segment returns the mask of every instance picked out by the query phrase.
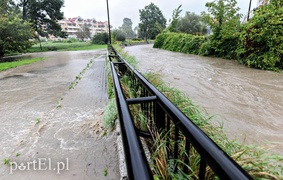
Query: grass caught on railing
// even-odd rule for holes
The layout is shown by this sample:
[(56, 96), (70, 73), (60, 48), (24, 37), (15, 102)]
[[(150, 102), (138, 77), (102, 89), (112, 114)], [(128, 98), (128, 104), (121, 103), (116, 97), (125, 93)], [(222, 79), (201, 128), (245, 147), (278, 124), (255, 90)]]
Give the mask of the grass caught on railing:
[[(202, 114), (199, 107), (194, 105), (190, 99), (185, 94), (178, 90), (170, 87), (166, 85), (156, 73), (150, 73), (145, 75), (149, 82), (151, 83), (159, 90), (203, 131), (217, 144), (255, 179), (283, 179), (283, 157), (279, 155), (272, 155), (256, 146), (250, 146), (239, 144), (236, 140), (232, 141), (227, 138), (221, 126), (217, 127), (210, 124), (211, 117)], [(155, 179), (179, 179), (181, 178), (196, 179), (200, 158), (197, 152), (196, 152), (193, 147), (190, 156), (189, 175), (184, 173), (180, 170), (175, 174), (170, 171), (171, 165), (173, 163), (183, 164), (183, 166), (188, 166), (180, 159), (173, 160), (168, 158), (165, 149), (166, 148), (165, 144), (169, 143), (166, 136), (170, 136), (170, 132), (165, 132), (160, 134), (152, 134), (154, 139), (151, 144), (152, 150), (151, 152), (153, 161), (152, 167), (155, 174)], [(131, 87), (130, 81), (124, 80), (122, 85), (126, 93), (125, 94), (129, 98), (131, 94), (137, 93), (132, 89), (127, 87)], [(132, 65), (136, 66), (135, 58), (128, 55), (117, 48), (120, 54)], [(134, 116), (139, 119), (139, 107), (134, 107), (136, 108)], [(208, 166), (207, 176), (210, 178), (214, 178)], [(186, 153), (184, 147), (177, 153), (182, 154)], [(178, 144), (185, 144), (184, 140)], [(134, 62), (129, 62), (129, 59)]]
[(113, 128), (115, 124), (115, 120), (117, 119), (117, 115), (116, 102), (114, 98), (110, 99), (107, 105), (103, 115), (103, 123), (104, 127), (109, 128), (107, 129), (111, 129)]

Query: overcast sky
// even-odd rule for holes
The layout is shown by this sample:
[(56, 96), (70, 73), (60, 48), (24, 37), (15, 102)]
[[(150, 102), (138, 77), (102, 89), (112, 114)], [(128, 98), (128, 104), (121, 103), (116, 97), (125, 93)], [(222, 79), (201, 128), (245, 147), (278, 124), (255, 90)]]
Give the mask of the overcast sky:
[[(152, 2), (159, 7), (165, 17), (168, 21), (172, 16), (173, 10), (182, 4), (182, 12), (181, 16), (183, 16), (186, 11), (194, 12), (199, 15), (201, 11), (206, 11), (205, 3), (213, 1), (214, 0), (138, 0), (135, 1), (131, 0), (108, 0), (109, 5), (110, 17), (110, 22), (113, 27), (117, 28), (123, 24), (123, 20), (126, 16), (131, 19), (133, 23), (133, 28), (138, 25), (139, 21), (139, 9), (143, 9), (147, 5), (148, 5)], [(99, 21), (107, 21), (107, 11), (106, 0), (65, 0), (65, 7), (62, 9), (66, 18), (80, 16), (85, 19), (90, 18), (94, 18)], [(240, 13), (245, 14), (247, 13), (249, 4), (249, 0), (237, 0), (238, 3), (238, 7), (240, 7)], [(253, 0), (252, 4), (252, 8), (256, 6), (258, 0)]]

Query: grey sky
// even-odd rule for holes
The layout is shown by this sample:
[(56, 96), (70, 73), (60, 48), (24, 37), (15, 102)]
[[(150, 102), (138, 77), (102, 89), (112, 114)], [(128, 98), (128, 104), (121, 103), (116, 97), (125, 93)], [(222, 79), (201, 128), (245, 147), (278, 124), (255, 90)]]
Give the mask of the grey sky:
[[(200, 12), (207, 10), (204, 3), (214, 1), (212, 0), (144, 0), (140, 1), (122, 0), (108, 0), (110, 12), (110, 22), (113, 27), (117, 27), (121, 26), (125, 17), (127, 17), (131, 19), (133, 23), (133, 28), (138, 25), (139, 21), (139, 9), (143, 9), (147, 5), (148, 5), (152, 2), (159, 7), (165, 17), (167, 21), (171, 18), (173, 10), (182, 4), (182, 12), (181, 16), (183, 16), (186, 11), (195, 12), (196, 14), (200, 14)], [(106, 0), (65, 0), (65, 6), (63, 10), (65, 17), (75, 17), (80, 16), (85, 19), (88, 18), (94, 18), (99, 21), (107, 21), (107, 15)], [(248, 0), (237, 0), (239, 6), (241, 9), (239, 13), (246, 14), (248, 10), (249, 2)], [(252, 7), (255, 7), (257, 3), (257, 0), (253, 0)]]

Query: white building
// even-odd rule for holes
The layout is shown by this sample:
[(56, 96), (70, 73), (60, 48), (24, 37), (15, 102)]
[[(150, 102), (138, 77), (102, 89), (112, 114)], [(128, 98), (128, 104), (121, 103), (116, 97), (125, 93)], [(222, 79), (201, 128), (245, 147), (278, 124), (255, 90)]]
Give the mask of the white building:
[(61, 26), (62, 30), (68, 33), (69, 37), (73, 37), (76, 38), (76, 32), (83, 27), (84, 24), (86, 24), (89, 28), (92, 36), (100, 32), (108, 32), (108, 22), (106, 21), (104, 22), (100, 21), (96, 21), (96, 19), (84, 19), (80, 17), (75, 17), (73, 18), (65, 18), (62, 20), (61, 20), (58, 22)]

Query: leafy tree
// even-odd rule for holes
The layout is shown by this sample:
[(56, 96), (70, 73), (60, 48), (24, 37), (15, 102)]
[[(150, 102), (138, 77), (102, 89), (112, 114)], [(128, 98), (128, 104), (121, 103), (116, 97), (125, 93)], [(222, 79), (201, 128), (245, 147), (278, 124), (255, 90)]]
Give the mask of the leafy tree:
[(109, 39), (108, 34), (109, 33), (104, 32), (102, 33), (98, 33), (94, 35), (93, 39), (92, 43), (93, 41), (93, 44), (107, 44)]
[(7, 11), (12, 11), (10, 10), (14, 8), (10, 7), (13, 5), (10, 3), (13, 3), (9, 0), (1, 0), (0, 3), (0, 15), (3, 15), (7, 13)]
[(156, 35), (160, 33), (166, 26), (166, 20), (163, 15), (161, 11), (155, 4), (151, 3), (143, 9), (139, 10), (140, 15), (140, 19), (141, 23), (139, 23), (139, 28), (140, 32), (139, 35), (147, 40), (148, 38), (153, 39), (157, 36)]
[(243, 32), (240, 37), (240, 45), (238, 49), (238, 53), (239, 57), (243, 63), (248, 65), (254, 67), (262, 69), (270, 69), (279, 68), (283, 69), (283, 22), (283, 18), (282, 14), (283, 10), (283, 1), (272, 0), (269, 4), (260, 7), (255, 11), (254, 15), (244, 26)]
[(207, 32), (207, 28), (206, 24), (202, 21), (202, 17), (201, 16), (194, 13), (188, 12), (186, 12), (185, 16), (179, 20), (176, 26), (176, 29), (177, 31), (189, 34), (206, 34)]
[(122, 41), (122, 42), (126, 40), (126, 37), (124, 33), (123, 32), (118, 34), (117, 33), (116, 40), (118, 41)]
[(238, 45), (239, 40), (240, 22), (241, 15), (237, 14), (239, 8), (236, 6), (237, 4), (236, 0), (213, 0), (215, 1), (206, 3), (206, 7), (208, 8), (208, 12), (202, 12), (203, 17), (205, 22), (209, 24), (213, 32), (210, 38), (210, 55), (215, 55), (220, 57), (229, 58), (235, 58), (236, 54), (236, 50)]
[(171, 24), (169, 25), (168, 30), (171, 32), (175, 32), (179, 31), (177, 29), (177, 25), (179, 21), (180, 14), (182, 11), (181, 7), (183, 6), (181, 5), (179, 5), (178, 8), (173, 11)]
[(66, 37), (66, 33), (62, 31), (60, 24), (56, 23), (59, 22), (57, 21), (63, 19), (63, 12), (61, 12), (61, 8), (63, 7), (65, 1), (61, 0), (19, 0), (18, 6), (23, 8), (22, 9), (22, 16), (23, 20), (25, 20), (31, 23), (33, 28), (39, 35), (43, 36), (47, 36), (48, 34), (56, 36), (65, 37)]
[(31, 27), (29, 23), (21, 21), (23, 20), (19, 17), (20, 15), (13, 12), (8, 12), (4, 14), (1, 14), (0, 19), (0, 57), (3, 57), (5, 53), (17, 51), (18, 52), (23, 52), (27, 49), (32, 46), (32, 41), (29, 40), (34, 37), (34, 32)]
[(126, 35), (122, 30), (118, 29), (114, 29), (112, 32), (112, 36), (114, 40), (119, 41), (125, 41), (126, 37)]
[(135, 37), (135, 34), (132, 28), (133, 23), (132, 23), (131, 19), (126, 17), (126, 18), (123, 19), (123, 23), (121, 28), (120, 29), (124, 32), (127, 37)]
[(82, 29), (79, 29), (76, 33), (77, 37), (83, 41), (84, 41), (84, 39), (92, 37), (91, 36), (90, 29), (88, 25), (86, 24), (85, 24), (80, 28)]
[(213, 2), (209, 2), (204, 5), (208, 8), (208, 12), (202, 12), (203, 17), (204, 15), (204, 20), (209, 24), (212, 29), (213, 33), (213, 36), (217, 38), (221, 36), (223, 34), (234, 33), (239, 27), (240, 17), (237, 13), (239, 10), (239, 8), (235, 6), (237, 5), (237, 1), (235, 0), (214, 0)]

